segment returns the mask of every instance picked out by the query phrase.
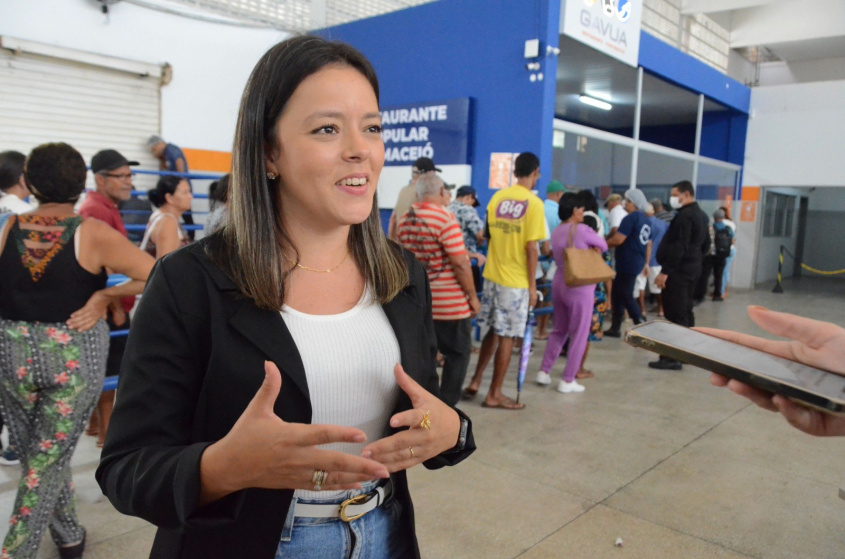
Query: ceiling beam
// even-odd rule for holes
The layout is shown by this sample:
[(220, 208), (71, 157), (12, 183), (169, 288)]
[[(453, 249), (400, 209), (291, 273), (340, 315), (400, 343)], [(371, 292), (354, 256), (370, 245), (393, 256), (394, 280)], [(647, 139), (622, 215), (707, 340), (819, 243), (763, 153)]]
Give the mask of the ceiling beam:
[(730, 11), (740, 9), (757, 7), (784, 1), (786, 0), (682, 0), (681, 13), (684, 15), (692, 15), (700, 13), (705, 14)]
[(737, 48), (779, 43), (814, 40), (842, 36), (845, 29), (845, 3), (841, 0), (792, 0), (787, 2), (776, 2), (760, 7), (735, 10), (732, 15), (731, 48)]

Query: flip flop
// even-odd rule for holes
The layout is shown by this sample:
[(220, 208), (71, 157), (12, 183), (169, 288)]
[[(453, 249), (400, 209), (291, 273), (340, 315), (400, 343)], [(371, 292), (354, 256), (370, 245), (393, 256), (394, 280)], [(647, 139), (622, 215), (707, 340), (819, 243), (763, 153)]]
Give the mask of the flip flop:
[(478, 390), (473, 390), (468, 387), (463, 389), (461, 396), (462, 400), (470, 400), (474, 399), (477, 394)]
[(506, 397), (496, 404), (488, 404), (486, 401), (482, 402), (481, 406), (486, 408), (490, 408), (510, 410), (520, 410), (526, 407), (524, 403), (518, 403), (512, 399)]
[(543, 334), (537, 334), (534, 338), (534, 339), (542, 341), (542, 340), (546, 340), (549, 338), (549, 334), (547, 333)]
[(582, 379), (591, 378), (595, 377), (595, 375), (592, 371), (584, 369), (581, 369), (576, 375), (576, 379)]

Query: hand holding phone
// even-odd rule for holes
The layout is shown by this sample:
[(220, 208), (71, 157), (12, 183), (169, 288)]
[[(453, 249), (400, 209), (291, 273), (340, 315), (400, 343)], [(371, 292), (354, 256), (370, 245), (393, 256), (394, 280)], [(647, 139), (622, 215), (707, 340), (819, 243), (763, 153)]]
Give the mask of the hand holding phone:
[[(747, 311), (752, 320), (765, 330), (776, 335), (789, 338), (793, 341), (774, 341), (735, 332), (704, 328), (696, 329), (716, 337), (845, 376), (845, 329), (833, 324), (784, 313), (775, 312), (758, 306), (750, 306)], [(714, 373), (709, 381), (716, 386), (727, 386), (730, 390), (751, 400), (759, 406), (772, 411), (780, 412), (794, 428), (815, 436), (845, 436), (845, 417), (833, 415), (798, 405), (781, 395), (775, 395), (721, 375)]]
[(749, 306), (749, 316), (763, 329), (780, 336), (789, 337), (792, 341), (773, 341), (735, 332), (704, 328), (688, 329), (674, 324), (657, 321), (637, 326), (627, 332), (626, 341), (630, 344), (663, 354), (715, 372), (710, 381), (717, 386), (725, 386), (768, 410), (780, 412), (796, 429), (817, 436), (845, 436), (845, 416), (832, 414), (845, 412), (845, 329), (833, 324), (773, 311), (757, 306)]

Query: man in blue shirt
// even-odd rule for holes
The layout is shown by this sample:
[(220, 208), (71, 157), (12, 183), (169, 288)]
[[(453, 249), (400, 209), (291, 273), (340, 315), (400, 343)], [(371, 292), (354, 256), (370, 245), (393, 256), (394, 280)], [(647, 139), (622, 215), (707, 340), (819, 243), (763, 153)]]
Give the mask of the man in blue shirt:
[(645, 316), (645, 296), (646, 292), (656, 295), (658, 306), (658, 316), (664, 317), (661, 290), (655, 283), (656, 278), (660, 273), (662, 268), (657, 261), (656, 254), (659, 246), (669, 226), (669, 222), (657, 217), (653, 202), (647, 205), (645, 212), (651, 225), (651, 257), (646, 267), (637, 279), (634, 292), (635, 296), (638, 296), (639, 304), (644, 318)]
[(615, 252), (616, 266), (616, 276), (613, 282), (611, 295), (612, 309), (612, 326), (603, 334), (610, 337), (620, 337), (623, 318), (626, 310), (636, 325), (644, 321), (634, 295), (634, 286), (638, 275), (642, 273), (651, 256), (651, 222), (644, 212), (648, 202), (644, 194), (638, 189), (630, 189), (624, 195), (625, 210), (629, 213), (622, 221), (616, 231), (608, 240), (608, 247), (617, 247)]
[[(147, 142), (147, 146), (155, 157), (159, 160), (161, 170), (164, 170), (181, 173), (189, 173), (188, 165), (185, 157), (181, 149), (174, 144), (166, 142), (161, 136), (155, 135), (151, 135)], [(194, 225), (191, 212), (187, 212), (182, 215), (183, 220), (186, 225)], [(196, 233), (192, 230), (188, 230), (188, 236), (192, 241)], [(186, 178), (189, 186), (192, 189), (191, 179)]]

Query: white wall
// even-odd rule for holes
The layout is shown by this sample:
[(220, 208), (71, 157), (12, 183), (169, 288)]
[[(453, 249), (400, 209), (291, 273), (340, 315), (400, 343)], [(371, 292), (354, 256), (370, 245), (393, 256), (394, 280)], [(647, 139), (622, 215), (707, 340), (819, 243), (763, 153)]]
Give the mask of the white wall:
[(802, 60), (789, 62), (784, 61), (761, 63), (759, 75), (759, 82), (761, 86), (780, 85), (807, 82), (837, 81), (845, 80), (845, 57), (835, 58)]
[(842, 170), (842, 134), (845, 129), (845, 80), (752, 88), (743, 184), (765, 186), (792, 186), (796, 187), (845, 186), (845, 174)]
[[(845, 127), (845, 80), (754, 87), (752, 90), (743, 181), (743, 185), (763, 187), (757, 207), (756, 223), (738, 222), (737, 263), (731, 280), (734, 285), (741, 288), (751, 288), (757, 283), (774, 279), (777, 266), (777, 247), (782, 243), (794, 250), (794, 239), (764, 239), (758, 232), (763, 223), (765, 189), (794, 194), (807, 194), (808, 190), (795, 190), (796, 188), (823, 187), (838, 188), (845, 187), (845, 174), (842, 170), (843, 157), (840, 138)], [(791, 274), (791, 264), (785, 274)]]
[(731, 287), (746, 289), (753, 288), (756, 282), (757, 235), (758, 228), (762, 221), (762, 203), (757, 203), (756, 221), (752, 222), (741, 221), (741, 201), (733, 204), (731, 215), (737, 227), (736, 234), (736, 254), (731, 265), (730, 283)]
[(0, 34), (95, 53), (153, 63), (169, 62), (173, 68), (173, 81), (162, 89), (161, 131), (166, 139), (184, 148), (231, 151), (238, 106), (245, 82), (258, 59), (269, 47), (288, 36), (280, 31), (238, 27), (204, 22), (143, 8), (123, 2), (111, 6), (108, 23), (94, 0), (0, 0)]

